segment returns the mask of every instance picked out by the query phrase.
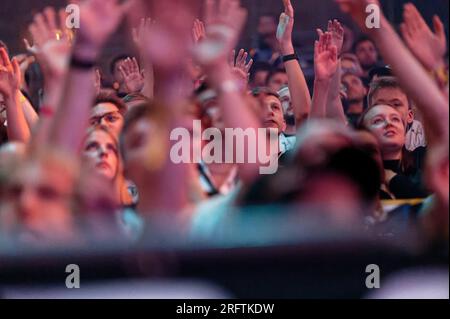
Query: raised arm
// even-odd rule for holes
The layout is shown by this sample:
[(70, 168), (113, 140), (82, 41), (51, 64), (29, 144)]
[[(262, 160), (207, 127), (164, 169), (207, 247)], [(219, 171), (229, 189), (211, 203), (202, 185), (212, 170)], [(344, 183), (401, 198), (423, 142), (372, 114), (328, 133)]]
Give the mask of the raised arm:
[(94, 78), (94, 66), (104, 44), (110, 36), (117, 28), (129, 6), (129, 1), (119, 5), (119, 0), (86, 0), (80, 3), (80, 29), (78, 29), (72, 51), (72, 60), (65, 85), (65, 90), (52, 127), (52, 142), (58, 146), (63, 148), (73, 153), (77, 153), (84, 135), (87, 127), (92, 103), (95, 95)]
[[(247, 11), (240, 6), (240, 1), (234, 0), (222, 0), (218, 13), (214, 9), (215, 1), (210, 0), (206, 0), (207, 24), (207, 35), (206, 40), (202, 41), (197, 47), (195, 51), (196, 60), (203, 68), (212, 86), (219, 94), (218, 100), (226, 127), (245, 130), (250, 129), (256, 131), (260, 126), (259, 120), (248, 104), (245, 98), (245, 94), (236, 82), (236, 78), (233, 74), (228, 61), (229, 54), (237, 43), (241, 31), (245, 23), (247, 15)], [(252, 183), (259, 174), (259, 164), (243, 163), (239, 165), (239, 175), (242, 181), (246, 184)], [(211, 48), (216, 48), (221, 50), (211, 50)]]
[(66, 28), (65, 20), (66, 14), (62, 8), (57, 14), (54, 8), (48, 7), (43, 12), (35, 15), (33, 21), (30, 25), (29, 30), (32, 38), (33, 46), (31, 46), (27, 39), (23, 40), (28, 51), (36, 57), (36, 61), (39, 63), (44, 79), (44, 90), (43, 103), (41, 106), (41, 114), (37, 127), (33, 128), (34, 132), (31, 143), (34, 145), (40, 145), (48, 142), (52, 123), (54, 119), (53, 115), (56, 111), (62, 97), (70, 52), (73, 33)]
[[(337, 69), (331, 80), (327, 101), (326, 112), (328, 118), (336, 119), (337, 120), (344, 124), (348, 123), (340, 95), (341, 75), (340, 58), (339, 60)], [(337, 56), (340, 57), (342, 50), (344, 39), (344, 30), (341, 24), (337, 20), (333, 20), (328, 22), (328, 26), (327, 30), (331, 36), (331, 43), (336, 46), (337, 50)], [(319, 37), (322, 32), (323, 31), (318, 29)]]
[(155, 81), (154, 76), (154, 72), (152, 62), (146, 58), (146, 55), (143, 51), (143, 46), (146, 40), (150, 27), (151, 29), (152, 21), (150, 18), (141, 18), (140, 24), (138, 28), (133, 28), (132, 33), (133, 41), (138, 51), (143, 71), (142, 73), (143, 85), (140, 91), (143, 95), (150, 99), (154, 98)]
[(9, 140), (26, 143), (29, 141), (30, 135), (30, 130), (26, 121), (20, 99), (21, 99), (20, 87), (21, 75), (19, 65), (16, 59), (11, 62), (5, 49), (1, 47), (0, 52), (0, 94), (2, 94), (6, 104), (7, 120), (7, 131)]
[(321, 33), (318, 41), (315, 41), (314, 65), (315, 69), (315, 74), (314, 89), (312, 103), (311, 118), (325, 118), (327, 115), (327, 105), (328, 97), (333, 76), (334, 76), (337, 71), (338, 66), (337, 47), (331, 43), (331, 34), (328, 32), (324, 33)]
[[(311, 111), (311, 97), (306, 80), (298, 60), (294, 59), (284, 63), (288, 77), (288, 83), (297, 123), (297, 127), (303, 123), (309, 116)], [(285, 11), (281, 14), (277, 37), (280, 44), (282, 56), (286, 56), (295, 54), (295, 50), (292, 41), (292, 35), (294, 24), (294, 9), (290, 0), (283, 0)]]
[(368, 29), (365, 24), (366, 16), (365, 10), (367, 5), (372, 4), (379, 5), (379, 2), (375, 0), (337, 0), (343, 11), (349, 13), (358, 24), (363, 31), (368, 33), (374, 40), (384, 59), (392, 68), (400, 83), (405, 91), (416, 103), (423, 116), (425, 122), (424, 124), (429, 128), (428, 137), (430, 144), (434, 142), (438, 143), (445, 140), (448, 135), (449, 119), (449, 104), (447, 98), (441, 93), (439, 88), (429, 76), (427, 72), (420, 63), (411, 53), (401, 40), (384, 15), (381, 15), (380, 28), (376, 28)]
[(439, 17), (435, 15), (433, 18), (434, 33), (429, 27), (422, 16), (417, 9), (412, 3), (407, 3), (404, 8), (404, 21), (401, 25), (401, 31), (405, 42), (413, 54), (424, 67), (427, 70), (434, 75), (437, 80), (439, 85), (444, 86), (448, 83), (448, 76), (444, 58), (447, 48), (447, 42), (443, 23)]

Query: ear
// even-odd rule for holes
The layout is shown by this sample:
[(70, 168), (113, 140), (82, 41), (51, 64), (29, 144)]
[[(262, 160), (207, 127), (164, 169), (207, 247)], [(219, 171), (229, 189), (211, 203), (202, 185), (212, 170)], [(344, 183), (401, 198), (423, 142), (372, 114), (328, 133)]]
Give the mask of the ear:
[(410, 109), (409, 111), (408, 109), (407, 124), (409, 124), (413, 123), (414, 119), (414, 112)]

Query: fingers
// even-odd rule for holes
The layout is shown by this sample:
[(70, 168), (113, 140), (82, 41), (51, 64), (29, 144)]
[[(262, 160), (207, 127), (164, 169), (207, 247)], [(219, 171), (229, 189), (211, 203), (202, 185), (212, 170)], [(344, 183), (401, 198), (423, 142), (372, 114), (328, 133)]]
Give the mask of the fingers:
[(46, 7), (43, 12), (46, 19), (47, 25), (50, 32), (56, 32), (57, 29), (59, 29), (59, 26), (57, 26), (56, 19), (56, 15), (55, 11), (53, 7)]
[(252, 60), (251, 58), (249, 62), (245, 67), (245, 69), (247, 73), (249, 73), (252, 66), (254, 62), (253, 58)]
[(235, 67), (236, 63), (236, 50), (233, 49), (229, 57), (229, 64), (231, 67)]
[(323, 36), (324, 32), (319, 28), (317, 29), (316, 30), (316, 31), (318, 35), (319, 39)]
[(286, 15), (288, 15), (290, 18), (294, 18), (294, 10), (290, 0), (283, 0), (283, 3), (285, 11), (284, 11)]
[(410, 45), (411, 44), (413, 40), (412, 41), (412, 36), (410, 32), (410, 30), (406, 24), (407, 23), (401, 23), (400, 28), (401, 33), (403, 38), (408, 45)]
[(23, 40), (25, 47), (27, 51), (34, 54), (35, 53), (32, 47), (29, 42), (25, 37)]
[(215, 16), (214, 12), (215, 12), (214, 8), (215, 2), (214, 0), (205, 0), (205, 11), (204, 15), (206, 24), (209, 25), (215, 20)]
[(51, 38), (52, 37), (52, 33), (44, 18), (43, 14), (39, 13), (35, 15), (34, 22), (36, 29), (41, 38), (46, 39), (46, 40)]
[(338, 56), (337, 47), (334, 45), (330, 45), (328, 49), (328, 52), (330, 52), (330, 56), (332, 61), (335, 62), (337, 62)]
[(444, 25), (442, 21), (439, 16), (435, 15), (433, 18), (433, 25), (435, 33), (441, 41), (446, 41), (446, 37)]
[(21, 79), (21, 73), (20, 66), (17, 60), (17, 59), (14, 58), (12, 61), (12, 69), (14, 74), (16, 78), (17, 79)]
[(134, 58), (128, 58), (123, 61), (119, 69), (124, 77), (128, 76), (134, 73), (139, 73), (139, 65), (136, 58), (132, 57)]
[(128, 74), (122, 65), (121, 67), (120, 65), (119, 70), (123, 78), (127, 78), (128, 76)]
[(238, 68), (242, 68), (245, 64), (245, 59), (243, 63), (244, 55), (246, 55), (245, 50), (243, 49), (241, 49), (238, 54), (236, 61), (236, 65)]
[(132, 63), (133, 71), (134, 72), (139, 73), (139, 65), (136, 58), (134, 56), (133, 59), (129, 61)]
[(0, 61), (4, 67), (8, 68), (6, 69), (11, 69), (12, 67), (11, 62), (7, 53), (5, 49), (3, 48), (1, 48), (0, 51)]
[(314, 43), (314, 52), (315, 58), (319, 55), (320, 51), (320, 43), (317, 39)]

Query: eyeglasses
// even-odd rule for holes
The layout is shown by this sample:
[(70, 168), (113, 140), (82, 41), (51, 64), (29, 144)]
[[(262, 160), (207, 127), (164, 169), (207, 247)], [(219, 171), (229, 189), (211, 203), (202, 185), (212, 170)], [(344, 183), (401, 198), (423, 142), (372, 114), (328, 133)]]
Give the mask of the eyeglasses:
[(100, 116), (95, 116), (90, 118), (90, 125), (93, 126), (101, 124), (101, 123), (104, 118), (107, 124), (112, 124), (116, 122), (122, 118), (122, 114), (116, 111), (115, 112), (111, 112), (104, 114)]

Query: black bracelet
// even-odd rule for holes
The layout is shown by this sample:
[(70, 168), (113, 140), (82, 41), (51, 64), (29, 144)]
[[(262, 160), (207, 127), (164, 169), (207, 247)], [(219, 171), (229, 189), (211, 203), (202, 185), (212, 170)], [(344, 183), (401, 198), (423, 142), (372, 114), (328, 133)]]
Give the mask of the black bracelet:
[(72, 68), (88, 70), (92, 69), (95, 67), (96, 63), (92, 61), (88, 61), (79, 59), (75, 56), (72, 56), (70, 61), (70, 65)]
[(294, 54), (288, 55), (283, 56), (282, 61), (283, 59), (283, 63), (285, 63), (292, 60), (296, 60), (299, 61), (299, 58), (295, 52)]

